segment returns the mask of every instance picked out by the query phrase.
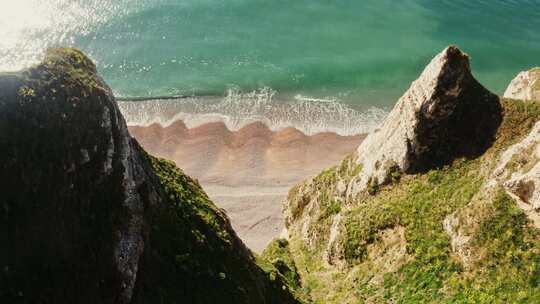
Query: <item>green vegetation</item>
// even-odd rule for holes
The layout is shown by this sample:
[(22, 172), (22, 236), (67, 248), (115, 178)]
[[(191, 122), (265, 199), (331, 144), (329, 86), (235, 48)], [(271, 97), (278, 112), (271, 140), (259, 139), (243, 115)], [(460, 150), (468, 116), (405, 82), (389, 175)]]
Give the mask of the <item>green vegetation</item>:
[(322, 215), (322, 217), (327, 217), (335, 215), (340, 213), (341, 211), (341, 207), (342, 203), (341, 201), (337, 199), (334, 199), (329, 201), (329, 205), (325, 208), (325, 212)]
[(398, 166), (397, 165), (393, 165), (388, 169), (387, 174), (387, 178), (390, 183), (394, 183), (394, 184), (399, 182), (401, 178), (402, 173)]
[[(419, 176), (405, 177), (399, 185), (382, 187), (376, 195), (369, 198), (351, 211), (345, 214), (345, 236), (342, 241), (344, 245), (344, 258), (351, 267), (358, 266), (367, 259), (367, 246), (376, 242), (380, 231), (399, 225), (406, 228), (407, 251), (414, 259), (402, 267), (397, 273), (386, 275), (384, 282), (384, 295), (380, 301), (393, 299), (405, 303), (432, 301), (442, 298), (440, 289), (444, 286), (444, 282), (453, 273), (460, 271), (460, 266), (451, 257), (449, 238), (442, 226), (442, 222), (447, 215), (470, 202), (473, 196), (478, 191), (483, 178), (478, 175), (479, 161), (463, 161), (458, 161), (452, 166), (430, 172)], [(358, 274), (358, 280), (365, 283), (357, 285), (360, 294), (371, 287), (365, 285), (369, 278)]]
[(496, 135), (497, 139), (493, 145), (486, 153), (498, 155), (501, 151), (503, 149), (523, 138), (532, 128), (536, 123), (540, 116), (540, 103), (533, 101), (525, 101), (505, 99), (500, 99), (503, 107), (503, 121)]
[(379, 190), (379, 182), (377, 177), (373, 178), (370, 178), (368, 181), (367, 189), (367, 193), (371, 195), (376, 195)]
[[(170, 202), (177, 211), (183, 214), (188, 214), (193, 213), (216, 232), (217, 236), (226, 244), (231, 243), (231, 237), (230, 232), (225, 228), (229, 225), (222, 210), (218, 209), (210, 200), (198, 182), (185, 175), (181, 169), (177, 168), (174, 162), (149, 156), (153, 168), (159, 178), (161, 183)], [(201, 234), (194, 231), (197, 236)]]
[(500, 189), (496, 194), (489, 208), (489, 213), (481, 223), (473, 243), (481, 251), (482, 257), (469, 276), (460, 279), (454, 278), (450, 281), (449, 288), (455, 293), (451, 296), (462, 303), (538, 303), (540, 299), (540, 231), (531, 225), (523, 211), (516, 206), (515, 201)]
[(338, 172), (337, 172), (340, 177), (348, 181), (351, 178), (358, 175), (362, 170), (363, 169), (362, 164), (358, 164), (357, 162), (357, 158), (355, 153), (352, 153), (344, 158), (339, 167)]
[(331, 193), (324, 191), (325, 187), (334, 187), (338, 180), (338, 172), (335, 167), (325, 171), (315, 178), (315, 182), (318, 190), (320, 194), (318, 198), (320, 205), (320, 214), (319, 219), (324, 220), (331, 216), (338, 214), (341, 210), (342, 201), (334, 197)]
[(396, 216), (394, 220), (406, 228), (407, 250), (414, 257), (412, 261), (402, 267), (397, 273), (386, 276), (384, 284), (386, 299), (394, 299), (400, 302), (436, 302), (444, 297), (442, 289), (446, 280), (452, 275), (461, 271), (461, 265), (451, 258), (450, 240), (443, 228), (442, 223), (446, 216), (469, 203), (482, 184), (482, 178), (479, 174), (479, 160), (475, 161), (458, 161), (450, 167), (430, 172), (423, 176), (419, 176), (401, 185), (399, 190), (389, 191), (388, 196), (384, 195), (378, 196), (376, 205), (384, 203)]
[(212, 203), (196, 181), (187, 176), (170, 161), (147, 156), (154, 171), (157, 175), (164, 191), (165, 208), (149, 214), (152, 224), (150, 253), (145, 259), (151, 270), (145, 274), (145, 284), (142, 288), (142, 303), (170, 303), (179, 299), (187, 303), (250, 303), (263, 301), (269, 303), (296, 303), (289, 290), (298, 287), (293, 278), (294, 268), (287, 271), (288, 264), (276, 261), (276, 267), (259, 259), (259, 266), (256, 260), (235, 235), (225, 214)]
[[(477, 159), (459, 159), (447, 166), (417, 175), (404, 175), (391, 167), (388, 171), (388, 183), (378, 186), (369, 182), (367, 192), (347, 201), (347, 208), (333, 209), (332, 201), (342, 199), (336, 188), (340, 179), (346, 179), (338, 172), (349, 172), (350, 159), (346, 159), (340, 166), (324, 171), (310, 183), (303, 183), (303, 203), (318, 201), (321, 214), (341, 213), (343, 217), (337, 246), (332, 253), (335, 260), (328, 264), (324, 259), (328, 236), (321, 235), (329, 232), (332, 221), (312, 221), (308, 231), (319, 231), (307, 244), (299, 234), (300, 228), (291, 227), (291, 251), (306, 290), (315, 303), (528, 303), (540, 301), (540, 231), (533, 226), (511, 198), (501, 190), (488, 191), (483, 187), (497, 163), (502, 151), (525, 137), (540, 117), (540, 103), (501, 99), (504, 115), (492, 147)], [(450, 236), (443, 226), (443, 222), (449, 215), (471, 209), (468, 216), (458, 226), (472, 236), (469, 246), (472, 256), (467, 265), (452, 249)], [(395, 227), (404, 227), (407, 252), (393, 251), (384, 247), (381, 237), (383, 231), (394, 231)], [(380, 267), (369, 252), (374, 245), (381, 249), (388, 261), (401, 260), (396, 269)], [(524, 154), (522, 159), (514, 159), (515, 167), (526, 168), (538, 162)], [(344, 266), (332, 265), (341, 260)]]
[(287, 284), (288, 288), (294, 292), (297, 298), (303, 299), (303, 302), (309, 302), (305, 293), (302, 287), (299, 274), (289, 248), (289, 242), (285, 239), (275, 239), (269, 244), (258, 259), (258, 263), (267, 273), (272, 280), (279, 276)]
[[(64, 91), (69, 95), (72, 101), (76, 101), (80, 98), (86, 98), (90, 96), (97, 90), (103, 93), (107, 91), (96, 72), (96, 67), (93, 62), (80, 51), (73, 48), (55, 48), (47, 50), (43, 63), (35, 68), (41, 70), (42, 76), (37, 82), (36, 86), (48, 89), (37, 93), (41, 96), (55, 97), (59, 92)], [(31, 78), (30, 72), (25, 72), (27, 78)]]

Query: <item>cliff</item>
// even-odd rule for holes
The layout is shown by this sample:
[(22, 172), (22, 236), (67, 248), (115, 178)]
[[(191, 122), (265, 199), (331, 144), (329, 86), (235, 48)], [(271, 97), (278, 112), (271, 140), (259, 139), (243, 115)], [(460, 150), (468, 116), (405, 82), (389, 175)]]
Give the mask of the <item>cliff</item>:
[(353, 152), (365, 136), (342, 136), (328, 132), (309, 136), (292, 127), (273, 131), (261, 122), (251, 123), (236, 131), (229, 130), (225, 124), (220, 122), (207, 123), (188, 129), (183, 122), (179, 120), (167, 126), (156, 124), (145, 126), (129, 126), (130, 133), (148, 153), (173, 161), (188, 174), (199, 181), (213, 201), (220, 207), (225, 209), (237, 234), (252, 251), (261, 252), (271, 240), (278, 236), (284, 227), (280, 203), (286, 198), (288, 189), (303, 179), (314, 176), (321, 170), (338, 162), (349, 153)]
[(470, 72), (469, 58), (456, 47), (448, 47), (435, 57), (396, 105), (380, 128), (368, 136), (355, 152), (337, 165), (293, 187), (284, 206), (287, 231), (288, 264), (294, 264), (306, 291), (316, 303), (529, 303), (540, 301), (540, 225), (538, 179), (540, 101), (509, 100), (495, 96), (476, 81)]
[(148, 155), (130, 135), (110, 89), (97, 74), (95, 66), (86, 56), (74, 49), (55, 49), (48, 52), (42, 63), (25, 71), (0, 75), (0, 227), (0, 264), (0, 303), (296, 303), (285, 277), (270, 263), (262, 263), (264, 270), (235, 234), (226, 215), (210, 201), (198, 183), (169, 162)]
[[(256, 258), (236, 236), (225, 213), (213, 204), (197, 181), (184, 174), (174, 163), (148, 155), (130, 135), (109, 88), (97, 74), (94, 64), (76, 49), (50, 50), (42, 63), (25, 71), (0, 75), (0, 222), (0, 303), (297, 303), (301, 301), (323, 303), (540, 303), (540, 103), (533, 94), (513, 94), (511, 99), (495, 96), (472, 77), (468, 56), (456, 47), (448, 47), (435, 57), (399, 101), (379, 130), (369, 135), (357, 150), (337, 165), (293, 187), (284, 206), (287, 239), (275, 240)], [(260, 124), (235, 135), (219, 127), (213, 129), (226, 148), (250, 147), (245, 138), (262, 138), (278, 146), (292, 138), (305, 143), (307, 139), (289, 129), (277, 138)], [(164, 131), (154, 127), (148, 138), (164, 144)], [(527, 82), (519, 84), (526, 92), (537, 85), (529, 72)], [(194, 132), (180, 127), (182, 136)]]
[(445, 165), (460, 157), (472, 158), (483, 153), (493, 140), (494, 134), (500, 122), (500, 108), (498, 97), (488, 91), (477, 82), (471, 74), (468, 57), (457, 48), (450, 46), (434, 58), (419, 77), (399, 100), (380, 128), (368, 136), (354, 155), (355, 163), (363, 168), (349, 186), (352, 195), (370, 186), (374, 187), (390, 182), (391, 174), (400, 172), (413, 173), (420, 172)]
[(536, 67), (527, 71), (520, 72), (511, 82), (504, 93), (504, 97), (508, 98), (526, 100), (540, 100), (540, 67)]

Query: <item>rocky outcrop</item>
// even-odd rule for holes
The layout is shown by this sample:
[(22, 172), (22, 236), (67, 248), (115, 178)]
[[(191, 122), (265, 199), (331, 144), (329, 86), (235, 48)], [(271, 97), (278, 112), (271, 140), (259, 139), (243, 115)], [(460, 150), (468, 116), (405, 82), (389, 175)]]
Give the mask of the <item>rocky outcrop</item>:
[(321, 170), (337, 162), (355, 150), (366, 135), (340, 136), (334, 133), (320, 133), (309, 136), (293, 128), (287, 128), (272, 132), (265, 124), (259, 122), (249, 124), (236, 131), (229, 130), (225, 124), (218, 122), (208, 123), (192, 128), (187, 128), (183, 122), (179, 120), (169, 125), (129, 126), (130, 133), (150, 154), (172, 160), (188, 174), (200, 181), (206, 191), (217, 205), (226, 210), (236, 232), (251, 250), (261, 252), (272, 239), (276, 238), (284, 226), (280, 204), (286, 198), (287, 190), (301, 180), (315, 175)]
[(25, 71), (0, 75), (0, 227), (0, 241), (3, 245), (0, 251), (0, 303), (214, 303), (292, 303), (296, 302), (279, 276), (273, 280), (255, 263), (255, 259), (235, 234), (225, 214), (213, 205), (199, 185), (170, 163), (147, 155), (130, 135), (110, 89), (97, 74), (94, 64), (79, 51), (72, 49), (50, 50), (42, 63)]
[(360, 193), (375, 194), (380, 185), (393, 182), (397, 183), (403, 173), (414, 174), (447, 164), (457, 157), (466, 157), (473, 158), (482, 154), (492, 143), (502, 116), (499, 98), (487, 90), (472, 77), (468, 56), (456, 47), (450, 46), (437, 55), (429, 64), (420, 76), (400, 99), (380, 128), (367, 136), (352, 156), (347, 158), (338, 166), (323, 172), (318, 176), (300, 184), (293, 189), (284, 207), (285, 223), (291, 234), (300, 236), (309, 247), (324, 246), (323, 254), (327, 263), (337, 265), (342, 264), (345, 254), (341, 244), (345, 225), (341, 220), (341, 212), (350, 201), (355, 201)]
[[(75, 300), (74, 296), (86, 298), (88, 302), (99, 302), (100, 293), (117, 303), (128, 303), (132, 296), (140, 259), (144, 246), (144, 205), (155, 205), (158, 201), (156, 188), (149, 187), (147, 170), (136, 145), (128, 135), (127, 128), (113, 100), (110, 90), (96, 74), (95, 65), (79, 52), (72, 50), (50, 51), (42, 65), (18, 74), (4, 75), (0, 78), (0, 178), (2, 185), (3, 221), (2, 242), (9, 250), (2, 250), (2, 260), (14, 292), (27, 296), (35, 291), (53, 302), (59, 301), (54, 289), (64, 283), (66, 299)], [(23, 285), (23, 273), (36, 276)], [(85, 275), (84, 286), (79, 274)]]
[(504, 98), (508, 98), (526, 100), (540, 100), (540, 67), (537, 67), (530, 70), (521, 72), (513, 79), (507, 88), (504, 94)]
[(450, 45), (432, 60), (419, 77), (399, 100), (380, 128), (368, 136), (357, 150), (357, 163), (364, 168), (353, 181), (349, 192), (353, 195), (366, 188), (391, 181), (391, 172), (417, 173), (446, 164), (458, 157), (475, 157), (484, 152), (490, 145), (501, 119), (501, 112), (498, 97), (487, 90), (475, 80), (471, 73), (468, 56), (456, 47)]
[(449, 47), (432, 60), (424, 72), (399, 101), (379, 130), (369, 135), (354, 155), (293, 188), (285, 205), (285, 215), (289, 245), (302, 280), (319, 288), (309, 293), (314, 302), (331, 303), (428, 303), (537, 301), (540, 288), (537, 263), (540, 250), (540, 191), (540, 102), (499, 98), (482, 87), (471, 75), (467, 56), (454, 47)]
[[(471, 224), (467, 221), (463, 220), (460, 213), (456, 211), (445, 218), (443, 222), (443, 227), (450, 239), (450, 243), (452, 252), (458, 256), (462, 264), (467, 268), (473, 261), (472, 253), (474, 248), (471, 248), (472, 233), (468, 233), (466, 228), (470, 228)], [(464, 211), (458, 210), (464, 213), (469, 209), (465, 209)], [(473, 216), (468, 218), (474, 218)]]
[(508, 148), (502, 155), (498, 164), (492, 175), (491, 185), (502, 184), (508, 193), (515, 198), (519, 206), (528, 216), (536, 226), (540, 228), (540, 122), (538, 122), (525, 139)]
[[(350, 220), (350, 210), (370, 199), (367, 194), (375, 195), (382, 183), (398, 183), (403, 174), (417, 174), (449, 164), (457, 157), (475, 158), (483, 154), (492, 144), (502, 119), (502, 111), (499, 98), (487, 90), (475, 80), (471, 73), (468, 57), (456, 47), (450, 46), (436, 56), (398, 102), (380, 128), (365, 139), (354, 154), (339, 165), (293, 188), (284, 209), (286, 225), (290, 236), (301, 241), (309, 249), (322, 248), (321, 257), (326, 264), (335, 267), (349, 266), (356, 261), (368, 258), (371, 262), (368, 252), (372, 242), (380, 238), (376, 233), (364, 240), (356, 240), (354, 235), (367, 233), (362, 225)], [(387, 214), (366, 216), (373, 230), (396, 228), (391, 212)], [(443, 226), (450, 232), (460, 233), (450, 220)], [(461, 248), (459, 237), (451, 245), (456, 248)], [(346, 243), (359, 244), (353, 247)]]

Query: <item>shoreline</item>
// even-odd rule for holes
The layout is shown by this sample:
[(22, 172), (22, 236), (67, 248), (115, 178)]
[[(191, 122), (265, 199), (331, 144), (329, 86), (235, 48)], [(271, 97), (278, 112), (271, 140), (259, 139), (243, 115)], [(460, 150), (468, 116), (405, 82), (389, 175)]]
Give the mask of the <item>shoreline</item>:
[(229, 129), (224, 122), (209, 122), (194, 128), (189, 128), (181, 121), (177, 121), (166, 127), (156, 124), (145, 126), (129, 126), (129, 131), (149, 153), (173, 161), (187, 174), (199, 180), (208, 195), (218, 206), (226, 211), (236, 232), (249, 248), (256, 252), (262, 251), (268, 242), (279, 236), (284, 226), (281, 208), (290, 188), (302, 180), (315, 176), (322, 170), (337, 164), (347, 155), (355, 151), (366, 135), (344, 136), (330, 132), (307, 135), (291, 126), (278, 131), (273, 131), (261, 122), (255, 122), (247, 125), (236, 131)]
[(118, 100), (117, 102), (128, 126), (143, 126), (147, 127), (153, 124), (158, 124), (163, 127), (167, 127), (181, 120), (187, 128), (196, 128), (206, 124), (220, 122), (226, 125), (230, 131), (238, 131), (253, 123), (264, 123), (270, 131), (278, 132), (287, 128), (292, 127), (307, 135), (330, 132), (345, 136), (364, 134), (374, 131), (386, 116), (388, 111), (384, 108), (355, 106), (338, 100), (315, 99), (301, 96), (297, 96), (291, 100), (282, 100), (275, 97), (276, 92), (269, 88), (265, 88), (247, 93), (230, 89), (225, 96), (182, 96), (178, 98), (170, 97), (163, 99), (147, 99), (139, 101), (132, 101)]

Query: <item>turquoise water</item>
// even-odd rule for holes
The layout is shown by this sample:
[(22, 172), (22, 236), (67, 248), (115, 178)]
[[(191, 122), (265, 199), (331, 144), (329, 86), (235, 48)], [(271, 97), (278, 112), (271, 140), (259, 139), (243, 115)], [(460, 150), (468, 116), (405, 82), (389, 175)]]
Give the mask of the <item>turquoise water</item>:
[(0, 70), (16, 69), (36, 61), (45, 48), (56, 45), (72, 45), (82, 49), (98, 62), (98, 69), (119, 97), (186, 95), (222, 95), (231, 87), (247, 92), (266, 87), (276, 91), (280, 98), (289, 99), (299, 95), (308, 97), (334, 99), (350, 104), (383, 107), (390, 107), (417, 76), (433, 56), (449, 44), (457, 44), (472, 57), (473, 70), (477, 78), (491, 90), (501, 94), (509, 82), (519, 71), (540, 65), (540, 0), (490, 1), (455, 0), (451, 1), (415, 0), (394, 1), (380, 0), (109, 0), (65, 1), (18, 0), (15, 4), (2, 4), (0, 15)]

